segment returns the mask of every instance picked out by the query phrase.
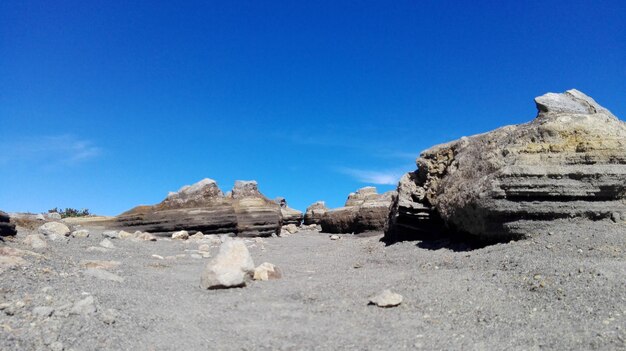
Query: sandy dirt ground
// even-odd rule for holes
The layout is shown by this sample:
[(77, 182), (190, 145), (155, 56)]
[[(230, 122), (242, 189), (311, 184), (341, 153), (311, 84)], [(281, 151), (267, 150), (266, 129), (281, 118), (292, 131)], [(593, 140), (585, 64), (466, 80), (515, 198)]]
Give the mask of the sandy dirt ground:
[[(555, 222), (528, 239), (478, 248), (447, 240), (400, 243), (388, 246), (380, 241), (382, 232), (362, 236), (342, 235), (341, 240), (330, 240), (326, 233), (302, 232), (286, 237), (245, 240), (256, 265), (268, 261), (281, 267), (284, 277), (279, 280), (249, 283), (248, 287), (224, 290), (204, 290), (199, 287), (201, 271), (209, 259), (198, 255), (197, 248), (203, 242), (162, 240), (151, 242), (111, 239), (115, 248), (100, 248), (102, 227), (89, 227), (89, 238), (66, 238), (48, 242), (48, 247), (36, 250), (21, 242), (31, 230), (21, 228), (16, 238), (0, 243), (4, 253), (0, 284), (0, 350), (414, 350), (626, 350), (626, 225), (607, 222), (593, 224), (574, 222)], [(403, 304), (393, 308), (381, 308), (368, 304), (368, 298), (386, 287), (404, 296)], [(211, 255), (215, 255), (219, 245), (212, 241)]]

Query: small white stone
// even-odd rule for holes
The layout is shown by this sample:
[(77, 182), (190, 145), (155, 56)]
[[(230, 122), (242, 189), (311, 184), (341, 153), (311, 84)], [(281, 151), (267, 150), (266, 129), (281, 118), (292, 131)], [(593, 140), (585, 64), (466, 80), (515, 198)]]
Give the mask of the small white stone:
[(109, 249), (114, 249), (115, 247), (115, 245), (108, 239), (104, 239), (98, 244), (102, 247)]
[(330, 236), (330, 239), (333, 240), (339, 240), (341, 237), (338, 235), (337, 235), (334, 234)]
[(89, 237), (90, 234), (88, 230), (82, 229), (80, 230), (78, 230), (71, 233), (71, 236), (75, 238), (84, 238)]
[(189, 234), (187, 231), (183, 230), (175, 232), (174, 232), (171, 237), (172, 239), (179, 240), (185, 240), (189, 239)]
[(390, 289), (386, 289), (371, 297), (370, 296), (369, 304), (374, 304), (379, 307), (393, 307), (397, 306), (401, 304), (403, 300), (403, 298), (400, 294), (394, 293)]

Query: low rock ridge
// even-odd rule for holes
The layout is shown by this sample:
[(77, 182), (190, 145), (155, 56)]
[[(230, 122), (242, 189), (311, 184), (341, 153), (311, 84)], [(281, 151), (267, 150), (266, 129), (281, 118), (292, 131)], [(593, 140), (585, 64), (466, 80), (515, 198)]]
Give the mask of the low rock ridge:
[(349, 195), (344, 207), (330, 210), (325, 210), (321, 215), (319, 221), (323, 232), (334, 233), (359, 233), (371, 231), (383, 230), (389, 212), (389, 208), (395, 191), (390, 191), (379, 195), (375, 187), (365, 187)]
[(279, 234), (282, 224), (282, 216), (280, 206), (260, 193), (256, 181), (237, 181), (232, 191), (224, 195), (214, 180), (204, 179), (197, 183), (189, 186), (185, 186), (177, 192), (170, 193), (161, 203), (151, 206), (139, 206), (118, 216), (115, 223), (120, 227), (154, 233), (170, 233), (181, 230), (192, 232), (200, 231), (206, 234), (221, 234), (230, 233), (240, 236), (269, 236), (273, 234)]
[(574, 89), (561, 94), (549, 93), (534, 99), (539, 113), (534, 120), (525, 124), (503, 127), (490, 132), (435, 146), (423, 152), (417, 160), (417, 170), (404, 175), (398, 184), (398, 193), (393, 200), (385, 236), (388, 241), (419, 239), (425, 236), (437, 236), (445, 230), (489, 240), (499, 240), (522, 236), (537, 229), (541, 222), (564, 218), (583, 218), (591, 220), (612, 219), (619, 222), (626, 212), (626, 124), (591, 98)]

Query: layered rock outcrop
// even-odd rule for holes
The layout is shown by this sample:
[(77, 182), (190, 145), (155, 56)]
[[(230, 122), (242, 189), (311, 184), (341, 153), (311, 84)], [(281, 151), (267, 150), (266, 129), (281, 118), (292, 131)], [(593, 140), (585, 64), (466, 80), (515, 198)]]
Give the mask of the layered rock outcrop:
[(325, 213), (329, 210), (326, 206), (324, 201), (317, 201), (309, 206), (305, 211), (304, 220), (304, 225), (317, 225), (321, 223), (321, 219), (324, 213)]
[(386, 221), (393, 196), (396, 192), (392, 191), (382, 194), (378, 194), (375, 187), (365, 187), (349, 195), (344, 207), (339, 208), (326, 211), (321, 215), (320, 224), (323, 232), (334, 233), (360, 233), (370, 231), (382, 230), (385, 226)]
[(2, 211), (0, 211), (0, 236), (12, 236), (16, 235), (16, 229), (14, 224), (10, 222), (10, 218), (8, 214)]
[(591, 220), (623, 218), (626, 211), (626, 124), (586, 95), (576, 90), (570, 90), (562, 94), (549, 93), (534, 99), (539, 113), (534, 120), (525, 124), (503, 127), (490, 132), (439, 145), (424, 151), (417, 161), (417, 170), (407, 174), (399, 182), (398, 193), (393, 202), (386, 234), (387, 241), (415, 239), (449, 230), (489, 240), (497, 240), (526, 235), (538, 229), (543, 221), (565, 218), (583, 218)]
[(297, 226), (301, 226), (303, 219), (303, 213), (300, 211), (289, 207), (285, 198), (279, 197), (274, 200), (280, 207), (283, 221), (283, 225), (293, 224)]
[(127, 229), (155, 233), (170, 233), (181, 230), (192, 232), (200, 231), (206, 234), (214, 234), (233, 233), (239, 236), (268, 236), (279, 233), (282, 221), (280, 206), (259, 193), (256, 181), (237, 181), (230, 194), (224, 195), (214, 180), (205, 179), (193, 185), (183, 187), (177, 192), (170, 193), (165, 200), (155, 206), (139, 206), (118, 216), (116, 220), (117, 225)]

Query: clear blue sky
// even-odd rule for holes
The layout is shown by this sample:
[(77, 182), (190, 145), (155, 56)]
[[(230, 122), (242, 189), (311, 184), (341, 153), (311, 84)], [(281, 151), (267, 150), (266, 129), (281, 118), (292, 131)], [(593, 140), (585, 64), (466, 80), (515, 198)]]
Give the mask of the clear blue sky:
[(285, 196), (292, 207), (302, 210), (315, 200), (326, 200), (331, 207), (342, 206), (348, 193), (366, 185), (377, 185), (381, 191), (391, 189), (400, 174), (414, 169), (419, 151), (436, 144), (534, 118), (534, 96), (576, 88), (587, 93), (622, 119), (626, 118), (626, 1), (297, 1), (0, 1), (0, 210), (42, 212), (54, 206), (88, 208), (99, 214), (115, 215), (138, 204), (159, 203), (169, 192), (206, 177), (215, 179), (226, 192), (237, 179), (256, 179), (267, 197)]

